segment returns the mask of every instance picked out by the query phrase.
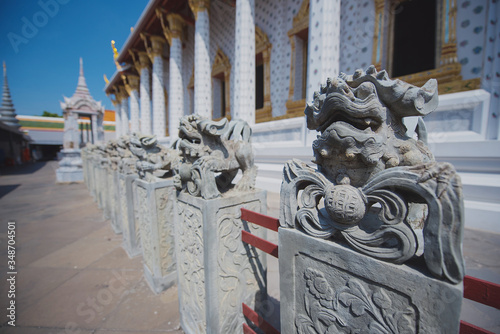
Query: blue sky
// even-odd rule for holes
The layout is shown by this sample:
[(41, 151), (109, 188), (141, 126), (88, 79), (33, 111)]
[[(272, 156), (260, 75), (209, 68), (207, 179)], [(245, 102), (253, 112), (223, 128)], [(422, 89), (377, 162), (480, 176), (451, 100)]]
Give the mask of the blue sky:
[[(144, 0), (125, 1), (121, 0), (1, 0), (0, 5), (0, 60), (6, 62), (9, 85), (16, 113), (20, 115), (41, 115), (44, 110), (62, 115), (59, 102), (63, 100), (63, 96), (71, 97), (76, 89), (79, 70), (79, 57), (83, 58), (85, 77), (91, 94), (96, 101), (101, 101), (107, 109), (115, 109), (103, 90), (105, 85), (103, 73), (110, 78), (116, 70), (113, 59), (110, 43), (113, 38), (119, 51), (130, 33), (130, 27), (135, 25), (148, 1)], [(3, 88), (3, 71), (1, 84)]]

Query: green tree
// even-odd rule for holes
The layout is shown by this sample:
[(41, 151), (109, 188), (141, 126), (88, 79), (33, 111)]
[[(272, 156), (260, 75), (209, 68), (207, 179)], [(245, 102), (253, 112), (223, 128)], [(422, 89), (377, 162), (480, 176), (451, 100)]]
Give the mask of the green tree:
[(56, 113), (52, 113), (47, 111), (43, 111), (42, 117), (57, 117), (62, 118), (62, 116)]

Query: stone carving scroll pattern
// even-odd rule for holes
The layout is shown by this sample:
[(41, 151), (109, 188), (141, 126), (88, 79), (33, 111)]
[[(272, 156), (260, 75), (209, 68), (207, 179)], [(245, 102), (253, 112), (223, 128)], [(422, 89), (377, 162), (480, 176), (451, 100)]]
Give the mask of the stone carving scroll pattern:
[(114, 226), (119, 229), (119, 223), (117, 218), (116, 201), (116, 191), (115, 193), (116, 187), (114, 173), (111, 169), (108, 173), (108, 181), (110, 186), (108, 190), (109, 202), (110, 217)]
[(140, 231), (142, 238), (141, 243), (143, 251), (143, 256), (144, 262), (151, 272), (153, 271), (153, 247), (151, 243), (152, 238), (151, 223), (151, 212), (148, 211), (149, 206), (147, 193), (146, 189), (137, 186), (137, 194), (138, 210), (140, 218)]
[[(243, 301), (248, 305), (255, 303), (255, 296), (259, 289), (259, 283), (256, 278), (258, 274), (254, 273), (257, 266), (252, 267), (252, 263), (258, 263), (260, 259), (257, 252), (253, 249), (248, 253), (244, 245), (241, 241), (241, 230), (246, 229), (241, 220), (241, 206), (219, 210), (217, 221), (217, 226), (220, 243), (219, 244), (217, 261), (220, 280), (218, 295), (221, 307), (220, 310), (220, 317), (222, 321), (220, 329), (221, 333), (236, 333), (244, 320), (241, 309), (241, 302)], [(259, 211), (260, 207), (259, 202), (245, 204), (245, 208), (254, 211)], [(248, 224), (248, 228), (255, 234), (261, 229), (253, 224)], [(246, 296), (241, 294), (242, 291), (246, 292)]]
[(158, 228), (159, 229), (158, 233), (160, 237), (160, 265), (163, 276), (175, 271), (175, 254), (174, 256), (175, 249), (173, 225), (173, 200), (169, 198), (168, 188), (161, 188), (155, 190), (156, 202), (157, 206)]
[(180, 295), (184, 296), (181, 307), (183, 308), (182, 314), (188, 318), (183, 323), (196, 324), (196, 328), (192, 328), (193, 333), (205, 333), (206, 329), (205, 308), (205, 274), (203, 254), (202, 217), (200, 209), (179, 201), (177, 202), (179, 219), (179, 230), (177, 233), (178, 250), (182, 257), (178, 258), (178, 263), (179, 277), (183, 277), (179, 281)]
[(119, 177), (119, 190), (118, 194), (120, 202), (119, 204), (121, 209), (121, 217), (123, 232), (123, 238), (127, 240), (130, 234), (130, 230), (128, 218), (128, 210), (126, 192), (126, 182), (125, 177)]

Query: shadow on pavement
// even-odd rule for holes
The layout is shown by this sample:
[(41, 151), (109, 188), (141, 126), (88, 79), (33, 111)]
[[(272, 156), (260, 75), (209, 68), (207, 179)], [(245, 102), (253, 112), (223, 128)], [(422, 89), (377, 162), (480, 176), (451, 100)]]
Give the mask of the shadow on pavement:
[(15, 184), (13, 185), (1, 185), (0, 188), (0, 198), (1, 198), (17, 188), (18, 186), (19, 188), (20, 184)]
[(33, 163), (28, 163), (21, 165), (0, 167), (0, 176), (5, 175), (15, 175), (30, 174), (34, 173), (43, 167), (48, 163), (46, 162), (37, 162)]

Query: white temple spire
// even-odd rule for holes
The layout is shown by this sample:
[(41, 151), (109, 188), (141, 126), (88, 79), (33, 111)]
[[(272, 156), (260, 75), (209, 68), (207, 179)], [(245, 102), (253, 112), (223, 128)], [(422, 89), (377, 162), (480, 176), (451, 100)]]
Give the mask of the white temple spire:
[(7, 77), (7, 71), (5, 61), (3, 63), (4, 82), (3, 89), (2, 105), (0, 109), (0, 120), (7, 125), (13, 127), (18, 128), (21, 126), (16, 116), (15, 110), (10, 93)]
[(83, 66), (83, 61), (81, 57), (80, 60), (80, 68), (78, 81), (77, 88), (75, 94), (75, 95), (82, 96), (89, 96), (90, 98), (90, 95), (86, 82), (84, 75)]

